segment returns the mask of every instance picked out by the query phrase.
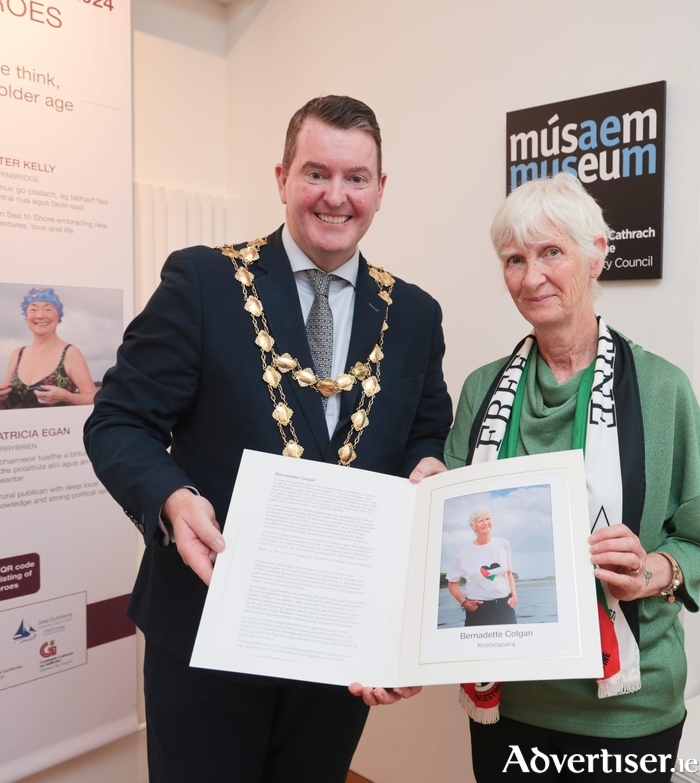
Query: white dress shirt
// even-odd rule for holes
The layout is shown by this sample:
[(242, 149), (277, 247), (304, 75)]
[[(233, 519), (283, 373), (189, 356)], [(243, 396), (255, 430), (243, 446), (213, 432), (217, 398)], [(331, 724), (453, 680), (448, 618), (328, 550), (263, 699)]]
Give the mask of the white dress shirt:
[[(333, 379), (347, 370), (347, 357), (352, 327), (356, 284), (359, 267), (359, 248), (352, 257), (332, 273), (341, 280), (331, 280), (329, 290), (329, 304), (333, 317), (333, 344), (332, 373)], [(285, 224), (282, 234), (282, 240), (295, 278), (304, 321), (306, 323), (315, 295), (315, 291), (305, 270), (318, 268), (298, 246)], [(333, 435), (339, 419), (341, 392), (328, 397), (325, 416), (329, 437)]]

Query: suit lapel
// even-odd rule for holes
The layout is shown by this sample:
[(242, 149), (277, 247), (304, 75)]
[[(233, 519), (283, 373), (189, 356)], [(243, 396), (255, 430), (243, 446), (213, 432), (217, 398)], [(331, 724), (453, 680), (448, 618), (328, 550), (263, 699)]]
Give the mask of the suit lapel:
[[(287, 352), (298, 360), (302, 367), (312, 367), (312, 362), (296, 284), (282, 241), (280, 229), (268, 237), (268, 244), (261, 249), (259, 261), (250, 269), (256, 275), (255, 282), (272, 335), (276, 340), (275, 349), (280, 354)], [(282, 376), (285, 391), (288, 395), (290, 390), (296, 399), (296, 404), (289, 400), (291, 406), (300, 410), (306, 419), (322, 456), (327, 451), (329, 440), (321, 398), (317, 392), (298, 386), (289, 373)]]
[[(360, 254), (351, 336), (346, 364), (347, 370), (357, 362), (366, 362), (369, 355), (379, 339), (386, 308), (385, 304), (377, 297), (378, 289), (376, 283), (369, 275), (366, 259)], [(338, 426), (335, 431), (346, 433), (350, 423), (350, 417), (356, 408), (360, 397), (360, 384), (356, 383), (351, 391), (342, 393)]]

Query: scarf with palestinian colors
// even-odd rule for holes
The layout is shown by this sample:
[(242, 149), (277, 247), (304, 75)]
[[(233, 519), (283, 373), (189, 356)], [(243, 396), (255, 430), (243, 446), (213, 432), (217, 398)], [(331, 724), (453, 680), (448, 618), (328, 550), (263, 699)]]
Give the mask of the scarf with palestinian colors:
[[(585, 448), (585, 465), (591, 533), (604, 526), (624, 523), (638, 536), (645, 495), (644, 441), (640, 399), (633, 356), (628, 343), (598, 318), (599, 330), (597, 357), (584, 373), (577, 396), (572, 448)], [(492, 384), (475, 419), (470, 436), (467, 464), (475, 464), (515, 456), (531, 349), (535, 342), (535, 335), (528, 335), (517, 347)], [(641, 688), (639, 649), (639, 618), (637, 602), (618, 602), (610, 593), (606, 584), (596, 580), (604, 673), (598, 681), (598, 697), (603, 698), (636, 691)], [(500, 683), (461, 684), (460, 702), (472, 719), (480, 723), (494, 723), (499, 719)]]

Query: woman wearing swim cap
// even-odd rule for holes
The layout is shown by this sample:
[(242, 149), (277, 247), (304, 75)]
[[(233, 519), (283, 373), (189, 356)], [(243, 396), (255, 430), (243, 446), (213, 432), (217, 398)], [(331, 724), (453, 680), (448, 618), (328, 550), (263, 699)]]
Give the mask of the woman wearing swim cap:
[(63, 317), (63, 305), (53, 288), (41, 286), (30, 290), (25, 296), (20, 306), (28, 327), (33, 334), (33, 342), (12, 352), (4, 383), (0, 384), (0, 407), (7, 409), (31, 408), (49, 406), (92, 404), (96, 389), (81, 351), (58, 337), (55, 330)]

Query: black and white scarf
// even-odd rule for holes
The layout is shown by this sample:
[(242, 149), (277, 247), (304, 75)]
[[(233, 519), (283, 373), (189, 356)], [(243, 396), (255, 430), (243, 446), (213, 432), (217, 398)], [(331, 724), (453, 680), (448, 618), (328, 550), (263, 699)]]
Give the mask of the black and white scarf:
[[(635, 365), (631, 350), (626, 341), (599, 319), (598, 347), (585, 429), (585, 464), (591, 533), (603, 526), (624, 523), (638, 536), (645, 495), (644, 433)], [(637, 602), (620, 602), (612, 596), (606, 584), (597, 580), (604, 675), (598, 682), (598, 697), (604, 698), (641, 689), (639, 646), (639, 618)], [(492, 384), (475, 419), (470, 436), (467, 465), (496, 460), (503, 445), (518, 386), (527, 382), (523, 372), (536, 337), (529, 335), (517, 347)], [(499, 683), (478, 683), (461, 685), (460, 700), (471, 717), (478, 722), (491, 723), (498, 720)]]

